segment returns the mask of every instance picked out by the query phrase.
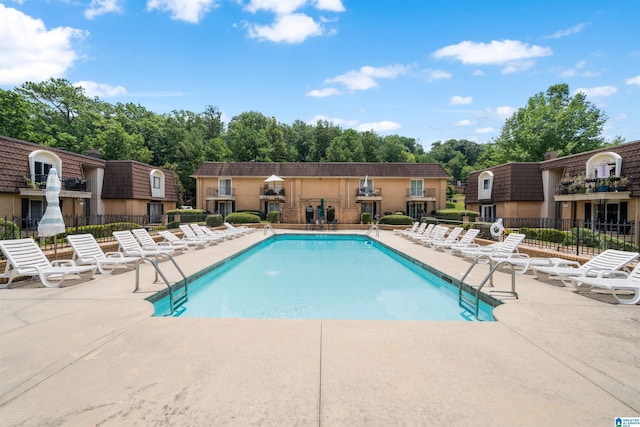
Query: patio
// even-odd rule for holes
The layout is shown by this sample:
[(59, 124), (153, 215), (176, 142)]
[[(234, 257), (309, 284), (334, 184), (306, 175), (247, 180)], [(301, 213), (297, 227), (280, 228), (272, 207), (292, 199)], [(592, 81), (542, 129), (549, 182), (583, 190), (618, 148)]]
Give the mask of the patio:
[[(607, 304), (521, 275), (516, 279), (520, 300), (508, 299), (494, 312), (498, 322), (476, 323), (397, 321), (279, 320), (153, 318), (151, 305), (142, 300), (165, 285), (153, 283), (153, 268), (141, 266), (141, 292), (133, 293), (135, 272), (131, 271), (57, 289), (28, 286), (0, 291), (0, 419), (3, 425), (173, 425), (284, 426), (499, 425), (613, 425), (616, 417), (640, 416), (640, 307)], [(457, 278), (469, 264), (462, 259), (419, 246), (381, 229), (378, 240)], [(257, 232), (175, 258), (189, 274), (265, 238), (263, 232)], [(495, 279), (496, 289), (509, 289), (511, 276), (500, 273)], [(169, 278), (178, 280), (177, 272), (162, 264)], [(484, 269), (470, 279), (470, 284), (485, 274)]]

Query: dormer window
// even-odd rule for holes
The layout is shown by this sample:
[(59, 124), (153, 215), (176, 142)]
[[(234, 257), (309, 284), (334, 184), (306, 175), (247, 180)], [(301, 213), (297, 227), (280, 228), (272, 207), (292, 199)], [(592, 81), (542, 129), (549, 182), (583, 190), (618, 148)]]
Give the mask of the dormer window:
[(605, 152), (603, 153), (599, 153), (593, 156), (587, 161), (586, 168), (586, 176), (589, 178), (607, 178), (611, 176), (621, 176), (622, 158), (619, 154), (612, 152)]
[(491, 171), (485, 171), (479, 174), (478, 181), (478, 198), (481, 200), (487, 200), (491, 199), (493, 182), (494, 176)]
[(60, 178), (62, 175), (62, 161), (55, 153), (44, 150), (36, 150), (31, 152), (29, 156), (30, 180), (35, 183), (45, 183), (50, 169), (55, 167)]
[(165, 198), (165, 177), (163, 172), (157, 169), (155, 169), (150, 172), (151, 198)]

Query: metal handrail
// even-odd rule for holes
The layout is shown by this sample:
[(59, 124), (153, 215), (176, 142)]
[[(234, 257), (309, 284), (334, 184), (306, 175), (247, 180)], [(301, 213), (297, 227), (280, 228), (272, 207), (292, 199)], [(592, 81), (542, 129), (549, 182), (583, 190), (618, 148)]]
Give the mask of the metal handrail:
[(188, 280), (186, 275), (178, 265), (172, 255), (165, 253), (160, 253), (156, 255), (155, 260), (148, 257), (141, 257), (136, 263), (136, 276), (134, 292), (136, 292), (140, 289), (139, 282), (140, 265), (147, 262), (152, 264), (155, 270), (155, 279), (153, 283), (158, 283), (158, 275), (160, 275), (168, 289), (170, 305), (170, 311), (172, 315), (174, 312), (174, 306), (173, 289), (169, 281), (159, 267), (158, 260), (160, 257), (165, 256), (169, 258), (183, 278), (184, 286), (184, 295), (188, 296)]
[(270, 230), (274, 236), (276, 233), (275, 229), (272, 227), (271, 223), (266, 223), (263, 228), (263, 234), (266, 235)]
[[(518, 299), (518, 295), (515, 289), (515, 280), (516, 268), (510, 261), (500, 261), (494, 264), (493, 261), (489, 255), (481, 255), (476, 257), (459, 281), (459, 306), (463, 307), (463, 301), (464, 301), (470, 304), (474, 310), (475, 317), (478, 318), (480, 294), (483, 287), (489, 282), (491, 287), (493, 284), (493, 274), (501, 265), (509, 265), (511, 268), (511, 291), (493, 290), (489, 292), (496, 293), (508, 293)], [(463, 292), (463, 283), (466, 278), (473, 269), (482, 259), (487, 259), (489, 262), (489, 271), (480, 283), (479, 287), (469, 286), (475, 291), (475, 295), (471, 295), (473, 299), (466, 297)]]
[(376, 233), (376, 237), (380, 236), (379, 235), (379, 228), (377, 224), (372, 224), (368, 231), (367, 231), (366, 235), (369, 236), (374, 230)]

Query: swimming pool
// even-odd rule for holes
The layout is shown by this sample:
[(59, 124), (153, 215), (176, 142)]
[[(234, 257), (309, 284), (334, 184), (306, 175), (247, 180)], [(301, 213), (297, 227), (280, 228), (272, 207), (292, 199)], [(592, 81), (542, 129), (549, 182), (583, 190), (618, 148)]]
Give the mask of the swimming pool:
[[(293, 234), (281, 234), (269, 238), (237, 256), (214, 265), (209, 271), (199, 273), (197, 278), (189, 282), (189, 300), (172, 315), (179, 317), (325, 319), (381, 320), (426, 320), (469, 321), (476, 320), (471, 313), (458, 305), (457, 288), (444, 279), (428, 271), (416, 262), (376, 241), (361, 235)], [(156, 315), (166, 315), (169, 310), (168, 297), (153, 302)], [(481, 303), (479, 320), (493, 320), (490, 305)]]

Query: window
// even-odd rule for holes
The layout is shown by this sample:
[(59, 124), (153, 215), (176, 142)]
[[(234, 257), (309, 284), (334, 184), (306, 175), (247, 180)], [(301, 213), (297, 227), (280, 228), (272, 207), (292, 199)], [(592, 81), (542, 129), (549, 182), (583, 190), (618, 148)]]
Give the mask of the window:
[(219, 196), (232, 196), (232, 181), (229, 177), (225, 179), (220, 179), (218, 180), (218, 184)]
[(163, 172), (157, 169), (155, 169), (150, 172), (151, 198), (165, 198), (165, 177)]
[(36, 183), (46, 183), (48, 173), (51, 168), (55, 167), (57, 171), (58, 176), (62, 178), (62, 160), (55, 154), (45, 150), (35, 150), (29, 154), (30, 180)]
[(483, 205), (482, 204), (480, 213), (482, 218), (486, 221), (488, 220), (492, 221), (496, 216), (496, 206), (494, 205)]
[(483, 171), (478, 178), (478, 200), (488, 200), (492, 198), (492, 189), (494, 176), (491, 171)]
[(412, 179), (410, 182), (410, 197), (423, 197), (423, 180), (421, 179)]
[(610, 152), (605, 152), (603, 153), (599, 153), (593, 156), (587, 161), (586, 168), (586, 176), (589, 178), (607, 178), (611, 176), (621, 176), (622, 161), (622, 157), (616, 153)]

